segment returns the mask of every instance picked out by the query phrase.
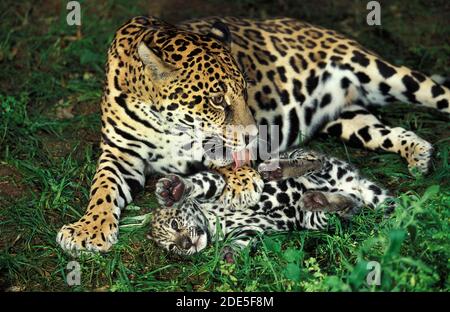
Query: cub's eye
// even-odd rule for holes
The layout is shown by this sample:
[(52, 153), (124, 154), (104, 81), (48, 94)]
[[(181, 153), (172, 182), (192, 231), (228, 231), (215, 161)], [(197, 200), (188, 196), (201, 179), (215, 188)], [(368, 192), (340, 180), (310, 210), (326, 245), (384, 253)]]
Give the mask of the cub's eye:
[(170, 223), (170, 225), (172, 229), (177, 231), (178, 229), (178, 223), (174, 218)]
[(216, 95), (211, 97), (210, 96), (210, 100), (212, 104), (216, 106), (220, 106), (222, 107), (226, 106), (226, 104), (225, 99), (223, 95)]

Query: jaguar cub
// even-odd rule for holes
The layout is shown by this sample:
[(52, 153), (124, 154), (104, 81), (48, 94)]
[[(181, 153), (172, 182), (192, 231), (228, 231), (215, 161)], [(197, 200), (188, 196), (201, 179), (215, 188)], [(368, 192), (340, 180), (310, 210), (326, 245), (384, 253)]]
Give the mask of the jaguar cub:
[(291, 231), (301, 229), (323, 229), (327, 224), (327, 214), (335, 214), (343, 218), (349, 218), (365, 206), (374, 208), (390, 198), (387, 192), (370, 181), (360, 176), (357, 170), (346, 162), (314, 152), (299, 149), (281, 154), (280, 159), (268, 160), (257, 167), (264, 179), (263, 190), (259, 202), (255, 205), (233, 212), (220, 200), (226, 183), (221, 175), (210, 171), (202, 172), (188, 178), (183, 178), (177, 175), (168, 175), (158, 181), (156, 193), (162, 207), (155, 211), (152, 219), (149, 237), (169, 252), (185, 256), (194, 254), (204, 249), (212, 240), (231, 237), (232, 245), (238, 248), (245, 247), (256, 234), (279, 231)]

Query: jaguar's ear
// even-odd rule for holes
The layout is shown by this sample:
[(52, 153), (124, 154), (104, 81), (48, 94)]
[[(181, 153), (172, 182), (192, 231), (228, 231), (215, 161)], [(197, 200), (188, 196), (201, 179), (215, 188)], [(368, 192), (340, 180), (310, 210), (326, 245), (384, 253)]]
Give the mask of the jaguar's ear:
[(211, 37), (216, 39), (222, 42), (227, 45), (231, 45), (232, 38), (231, 33), (227, 25), (221, 22), (216, 21), (212, 26), (210, 30), (208, 35)]
[(152, 75), (152, 79), (157, 81), (166, 78), (176, 69), (175, 66), (166, 62), (152, 49), (148, 47), (146, 43), (142, 41), (138, 46), (138, 55), (141, 60), (150, 71)]

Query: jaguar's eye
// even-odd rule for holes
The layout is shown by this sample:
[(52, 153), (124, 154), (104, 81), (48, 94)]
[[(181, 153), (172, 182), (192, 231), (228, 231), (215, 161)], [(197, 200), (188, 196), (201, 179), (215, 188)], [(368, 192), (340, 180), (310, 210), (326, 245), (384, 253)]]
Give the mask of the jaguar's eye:
[(223, 95), (216, 95), (211, 97), (210, 96), (210, 100), (213, 105), (224, 107), (226, 103), (225, 104), (225, 99)]
[(178, 230), (178, 223), (174, 218), (170, 223), (171, 228), (176, 231)]

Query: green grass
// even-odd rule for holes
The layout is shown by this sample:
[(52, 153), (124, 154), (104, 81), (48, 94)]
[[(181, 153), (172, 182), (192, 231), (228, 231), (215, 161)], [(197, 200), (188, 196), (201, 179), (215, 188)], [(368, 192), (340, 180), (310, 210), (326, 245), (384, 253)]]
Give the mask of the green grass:
[[(85, 208), (99, 150), (99, 107), (106, 50), (116, 28), (131, 16), (144, 13), (158, 15), (172, 21), (218, 13), (259, 17), (285, 15), (297, 17), (345, 32), (392, 61), (405, 64), (428, 73), (450, 73), (448, 36), (450, 32), (445, 9), (446, 1), (382, 1), (382, 27), (365, 26), (365, 1), (280, 1), (274, 2), (249, 0), (224, 2), (214, 0), (205, 4), (194, 0), (183, 8), (168, 1), (163, 4), (140, 1), (132, 7), (125, 1), (101, 1), (95, 5), (82, 1), (82, 16), (81, 38), (76, 37), (77, 29), (65, 24), (65, 1), (49, 1), (41, 5), (3, 1), (0, 5), (0, 64), (0, 254), (0, 289), (27, 290), (169, 291), (173, 290), (220, 291), (240, 290), (255, 291), (329, 291), (446, 291), (450, 290), (449, 271), (450, 172), (449, 168), (450, 132), (448, 120), (428, 110), (399, 105), (383, 108), (382, 117), (386, 123), (410, 129), (436, 145), (436, 159), (432, 174), (426, 177), (409, 175), (405, 162), (398, 155), (377, 153), (351, 148), (336, 140), (319, 138), (312, 143), (311, 147), (347, 160), (356, 165), (365, 175), (393, 191), (398, 199), (399, 207), (389, 219), (377, 212), (366, 211), (347, 224), (334, 219), (326, 232), (307, 231), (261, 237), (259, 247), (255, 253), (245, 249), (234, 265), (221, 262), (219, 243), (189, 260), (169, 256), (146, 238), (147, 226), (121, 227), (120, 241), (111, 252), (105, 255), (85, 256), (78, 260), (82, 268), (81, 285), (69, 287), (66, 283), (67, 263), (73, 259), (61, 251), (55, 243), (56, 232), (64, 224), (78, 220)], [(132, 207), (122, 214), (126, 218), (147, 214), (156, 206), (151, 180)], [(366, 281), (368, 261), (379, 261), (382, 270), (381, 285), (368, 286)]]

